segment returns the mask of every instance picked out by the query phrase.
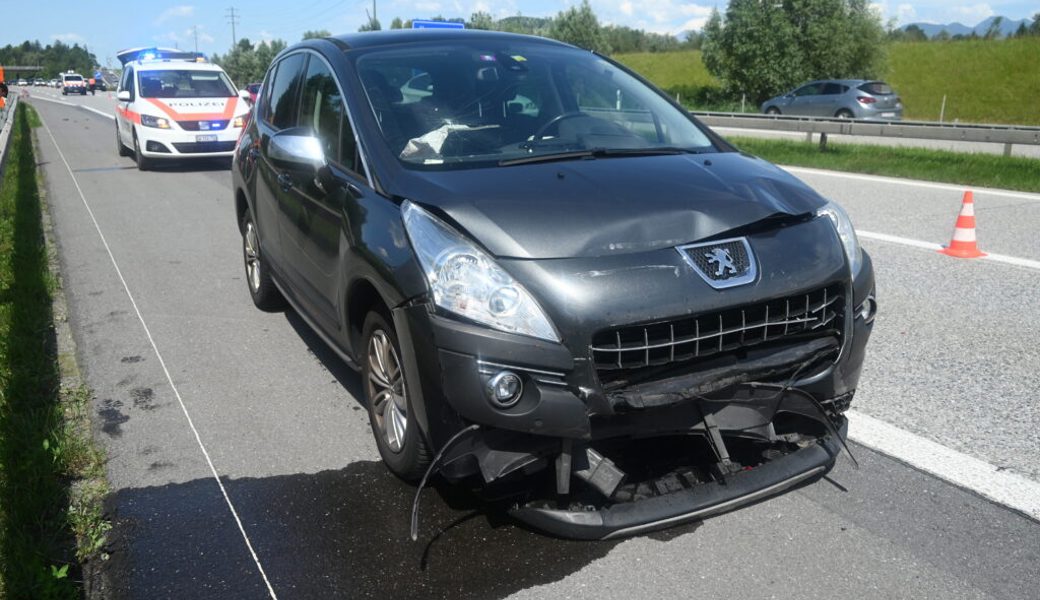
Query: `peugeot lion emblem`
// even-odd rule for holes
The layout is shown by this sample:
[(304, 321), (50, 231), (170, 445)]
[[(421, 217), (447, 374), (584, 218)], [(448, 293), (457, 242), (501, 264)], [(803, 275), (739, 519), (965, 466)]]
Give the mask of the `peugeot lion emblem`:
[(757, 278), (757, 262), (747, 238), (740, 237), (680, 246), (676, 248), (687, 264), (707, 283), (715, 289), (723, 289), (751, 283)]
[(727, 273), (734, 275), (738, 274), (738, 270), (734, 264), (727, 249), (716, 247), (711, 250), (711, 252), (705, 254), (709, 264), (713, 263), (717, 265), (714, 275), (720, 277)]

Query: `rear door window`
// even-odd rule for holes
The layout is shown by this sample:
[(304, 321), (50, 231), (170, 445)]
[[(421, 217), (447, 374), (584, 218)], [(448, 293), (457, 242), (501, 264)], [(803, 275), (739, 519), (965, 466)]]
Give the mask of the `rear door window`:
[(822, 93), (824, 95), (839, 95), (845, 93), (848, 89), (848, 87), (837, 83), (828, 83), (824, 85)]
[(858, 90), (875, 95), (889, 95), (894, 93), (893, 89), (887, 84), (883, 82), (869, 82), (859, 85)]

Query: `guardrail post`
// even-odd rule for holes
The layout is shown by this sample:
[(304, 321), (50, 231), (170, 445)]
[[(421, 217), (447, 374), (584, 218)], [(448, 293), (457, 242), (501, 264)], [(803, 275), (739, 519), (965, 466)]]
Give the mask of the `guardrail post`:
[(811, 131), (807, 132), (806, 133), (806, 142), (811, 144), (813, 141), (813, 134)]
[(1006, 157), (1010, 157), (1012, 152), (1012, 144), (1010, 143), (1005, 143), (1004, 145), (1003, 152), (1003, 156)]
[(821, 132), (819, 142), (819, 150), (822, 152), (826, 151), (827, 141), (828, 137), (826, 132)]

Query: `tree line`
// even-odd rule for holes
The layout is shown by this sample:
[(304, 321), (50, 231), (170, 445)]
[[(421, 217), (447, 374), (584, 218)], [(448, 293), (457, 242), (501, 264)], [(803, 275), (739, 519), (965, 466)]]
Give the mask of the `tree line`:
[(60, 73), (71, 70), (87, 77), (91, 77), (98, 64), (96, 57), (84, 47), (77, 44), (69, 45), (60, 41), (44, 46), (38, 41), (26, 41), (18, 45), (8, 45), (0, 48), (0, 66), (39, 66), (42, 70), (33, 74), (25, 74), (9, 72), (4, 75), (9, 79), (19, 77), (40, 77), (46, 79), (56, 78)]
[[(918, 24), (912, 24), (904, 28), (895, 28), (893, 24), (889, 26), (888, 39), (894, 41), (924, 42), (929, 41), (953, 41), (982, 39), (987, 40), (997, 40), (1005, 37), (1002, 31), (1003, 17), (996, 17), (981, 36), (974, 30), (968, 34), (956, 34), (952, 35), (944, 29), (930, 37)], [(1007, 35), (1006, 39), (1015, 38), (1040, 37), (1040, 12), (1033, 14), (1032, 22), (1028, 25), (1022, 21), (1014, 32)]]

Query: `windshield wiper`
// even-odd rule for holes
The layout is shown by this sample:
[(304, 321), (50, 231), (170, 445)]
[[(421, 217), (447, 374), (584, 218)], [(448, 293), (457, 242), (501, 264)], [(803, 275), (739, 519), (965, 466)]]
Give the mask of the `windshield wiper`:
[(698, 154), (704, 152), (704, 150), (665, 146), (658, 147), (626, 148), (601, 148), (532, 155), (517, 158), (501, 160), (499, 166), (507, 166), (545, 162), (550, 162), (590, 158), (602, 158), (632, 156), (673, 155), (680, 154)]

